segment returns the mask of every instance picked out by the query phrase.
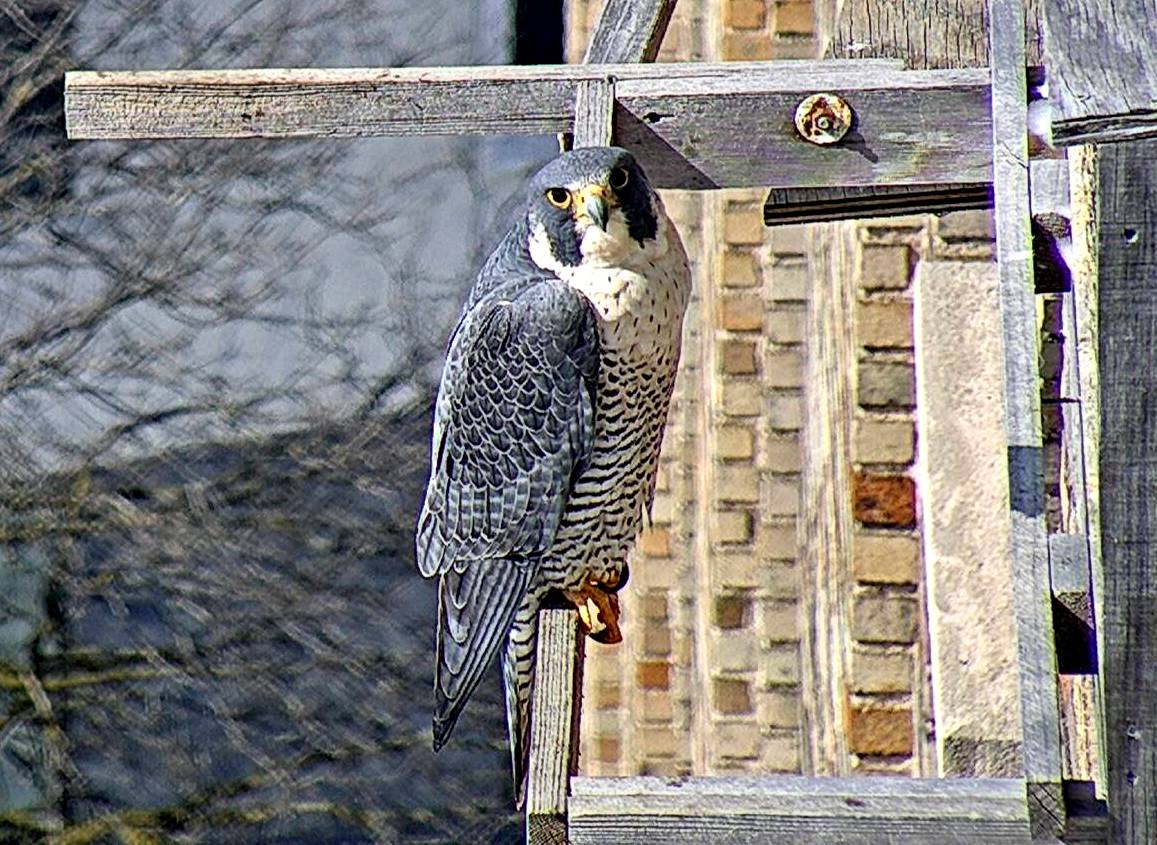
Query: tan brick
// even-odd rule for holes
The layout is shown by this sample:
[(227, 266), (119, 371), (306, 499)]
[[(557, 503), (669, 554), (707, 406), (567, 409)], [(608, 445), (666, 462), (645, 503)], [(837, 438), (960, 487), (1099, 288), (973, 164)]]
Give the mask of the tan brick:
[(730, 511), (715, 511), (713, 515), (713, 524), (712, 539), (716, 542), (726, 544), (746, 543), (751, 541), (753, 532), (752, 515), (747, 510), (734, 510)]
[(810, 60), (815, 59), (817, 50), (815, 42), (810, 37), (794, 35), (787, 33), (781, 34), (777, 33), (773, 41), (773, 58), (778, 59), (801, 59)]
[(669, 465), (663, 462), (661, 462), (656, 475), (656, 491), (661, 493), (665, 492), (669, 492), (671, 488), (670, 479), (671, 474)]
[(761, 477), (758, 469), (748, 464), (724, 464), (719, 467), (716, 483), (716, 496), (719, 501), (747, 503), (758, 503), (760, 498)]
[(995, 235), (993, 213), (987, 210), (971, 210), (946, 214), (939, 218), (937, 230), (939, 237), (947, 241), (975, 240), (990, 241), (994, 239)]
[(797, 603), (793, 601), (764, 601), (763, 606), (763, 635), (771, 642), (782, 642), (795, 641), (799, 639), (799, 608)]
[(913, 747), (913, 728), (911, 711), (903, 709), (881, 709), (853, 706), (849, 711), (849, 723), (848, 728), (851, 751), (861, 755), (890, 756), (911, 755)]
[(764, 304), (760, 296), (749, 294), (729, 294), (720, 298), (720, 325), (726, 330), (748, 332), (762, 330), (764, 317)]
[(643, 689), (670, 689), (670, 665), (665, 661), (645, 661), (637, 663), (637, 682), (639, 687)]
[(907, 653), (892, 653), (870, 652), (857, 649), (852, 654), (852, 688), (854, 692), (882, 694), (910, 692), (912, 684), (912, 659)]
[(670, 692), (655, 690), (642, 690), (639, 694), (641, 698), (641, 713), (643, 722), (658, 723), (672, 723), (674, 716), (672, 698)]
[(771, 516), (793, 516), (798, 513), (799, 505), (800, 487), (797, 481), (780, 478), (768, 480), (766, 485), (768, 493), (764, 514)]
[(637, 730), (637, 740), (639, 749), (643, 758), (667, 758), (674, 757), (676, 752), (675, 733), (670, 728), (650, 727), (644, 727)]
[(810, 35), (814, 30), (813, 7), (811, 0), (789, 0), (785, 2), (778, 2), (776, 6), (774, 29), (777, 34), (784, 35)]
[(593, 705), (599, 709), (616, 709), (621, 706), (622, 701), (620, 684), (617, 680), (613, 681), (605, 680), (594, 683), (593, 696)]
[(762, 31), (733, 31), (724, 33), (723, 38), (722, 59), (730, 61), (760, 61), (772, 58), (773, 47), (770, 37)]
[(791, 436), (787, 437), (771, 437), (763, 442), (764, 464), (769, 471), (775, 473), (797, 473), (801, 471), (802, 455), (798, 438)]
[(722, 273), (722, 283), (724, 287), (737, 288), (749, 288), (757, 286), (761, 281), (757, 272), (754, 257), (749, 251), (728, 250), (723, 254)]
[(759, 725), (752, 722), (724, 722), (713, 725), (713, 736), (718, 754), (724, 758), (753, 760), (759, 757), (763, 739)]
[(656, 591), (645, 594), (640, 600), (639, 607), (640, 616), (644, 621), (655, 622), (666, 622), (668, 618), (668, 597), (666, 593)]
[(777, 645), (768, 650), (763, 657), (768, 686), (787, 685), (799, 684), (800, 672), (798, 647), (794, 645)]
[(714, 578), (720, 587), (726, 589), (753, 589), (762, 585), (763, 579), (763, 572), (766, 565), (751, 554), (714, 555), (712, 562)]
[(730, 339), (720, 343), (719, 365), (721, 372), (731, 375), (750, 375), (758, 372), (758, 351), (757, 344), (753, 341)]
[(886, 361), (860, 361), (858, 368), (858, 404), (865, 408), (896, 409), (911, 409), (915, 403), (915, 378), (914, 367), (909, 363)]
[(802, 342), (804, 315), (803, 311), (796, 307), (778, 305), (768, 310), (765, 321), (765, 332), (769, 340), (778, 344), (798, 344)]
[(799, 729), (801, 714), (801, 702), (797, 692), (781, 688), (774, 688), (759, 694), (758, 706), (759, 719), (761, 723), (773, 728), (786, 728)]
[(916, 522), (916, 490), (914, 480), (904, 475), (883, 475), (859, 471), (854, 473), (852, 480), (853, 516), (866, 526), (901, 528), (914, 527)]
[(854, 460), (864, 464), (886, 463), (909, 464), (914, 460), (915, 436), (915, 424), (904, 420), (890, 420), (858, 419), (855, 424), (853, 447)]
[(668, 529), (660, 527), (653, 527), (646, 530), (640, 535), (639, 546), (642, 553), (648, 557), (663, 558), (670, 558), (672, 553), (671, 535)]
[(764, 228), (762, 220), (762, 209), (760, 205), (744, 203), (727, 203), (724, 214), (724, 239), (728, 244), (761, 245), (764, 238)]
[(764, 378), (764, 383), (771, 387), (793, 388), (802, 386), (803, 376), (803, 353), (798, 350), (778, 350), (768, 354), (766, 358), (767, 369)]
[(870, 290), (888, 289), (899, 290), (907, 288), (910, 280), (910, 248), (905, 245), (885, 245), (869, 244), (862, 247), (862, 260), (861, 281), (864, 288)]
[(749, 625), (751, 601), (750, 597), (742, 593), (735, 593), (716, 596), (714, 600), (714, 607), (713, 622), (717, 627), (727, 630), (740, 629)]
[(593, 738), (593, 754), (596, 761), (607, 763), (617, 763), (621, 758), (621, 740), (617, 737), (602, 736)]
[(911, 644), (915, 639), (918, 628), (918, 608), (914, 600), (906, 596), (892, 596), (868, 593), (856, 596), (853, 601), (851, 633), (855, 640), (868, 643), (894, 643)]
[(798, 393), (776, 392), (771, 394), (769, 398), (768, 421), (772, 429), (779, 431), (797, 431), (802, 427), (803, 404), (802, 396)]
[(796, 255), (801, 256), (808, 253), (808, 228), (803, 223), (770, 227), (771, 244), (772, 250), (776, 255)]
[(856, 532), (853, 537), (853, 574), (858, 581), (867, 583), (914, 584), (919, 581), (919, 544), (915, 537), (891, 533), (883, 534)]
[(761, 29), (765, 23), (765, 0), (728, 0), (724, 7), (724, 25), (731, 28), (742, 29)]
[(810, 276), (806, 264), (793, 263), (776, 265), (771, 270), (769, 276), (770, 281), (769, 285), (770, 295), (773, 300), (779, 302), (805, 302), (808, 298)]
[(659, 525), (670, 525), (673, 521), (677, 505), (675, 497), (668, 493), (656, 493), (651, 508), (651, 517), (652, 523)]
[(751, 379), (729, 379), (723, 383), (721, 389), (723, 410), (726, 415), (736, 417), (745, 417), (758, 416), (763, 408), (763, 389), (759, 383)]
[(913, 348), (912, 306), (910, 302), (902, 300), (893, 301), (871, 301), (858, 303), (857, 307), (855, 328), (857, 340), (862, 346), (874, 348)]
[(786, 598), (796, 597), (800, 595), (800, 569), (794, 562), (771, 561), (765, 565), (764, 591), (768, 596)]
[(761, 527), (759, 549), (761, 556), (774, 560), (783, 561), (794, 561), (798, 554), (798, 542), (795, 524), (786, 525), (766, 525)]
[(642, 647), (643, 655), (649, 658), (660, 658), (669, 656), (671, 652), (671, 633), (669, 627), (662, 623), (649, 623), (644, 626), (642, 641)]
[(728, 678), (714, 678), (713, 683), (713, 697), (716, 710), (726, 715), (740, 715), (752, 712), (753, 707), (750, 682), (742, 679)]
[(763, 744), (762, 769), (771, 772), (800, 773), (800, 742), (798, 732), (778, 732), (765, 738)]
[(725, 460), (750, 460), (754, 455), (754, 432), (749, 427), (731, 426), (720, 426), (715, 433), (715, 441), (716, 453), (719, 458)]
[(722, 631), (717, 634), (714, 656), (715, 660), (715, 668), (722, 673), (734, 673), (753, 672), (757, 669), (761, 659), (755, 639), (747, 629)]

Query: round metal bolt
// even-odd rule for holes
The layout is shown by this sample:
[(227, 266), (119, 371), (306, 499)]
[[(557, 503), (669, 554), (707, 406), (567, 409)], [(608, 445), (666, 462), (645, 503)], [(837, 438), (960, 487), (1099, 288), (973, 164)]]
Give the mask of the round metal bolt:
[(839, 96), (829, 93), (818, 93), (805, 98), (797, 107), (794, 120), (797, 131), (804, 140), (820, 145), (834, 144), (844, 137), (851, 128), (853, 116), (850, 106)]

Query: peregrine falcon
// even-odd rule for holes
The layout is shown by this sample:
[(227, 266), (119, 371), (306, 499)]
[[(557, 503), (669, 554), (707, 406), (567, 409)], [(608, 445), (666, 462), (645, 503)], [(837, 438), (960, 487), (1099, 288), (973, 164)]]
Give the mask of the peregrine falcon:
[(482, 267), (452, 335), (435, 408), (430, 477), (417, 529), (417, 557), (422, 575), (440, 578), (433, 739), (435, 751), (445, 744), (465, 704), (501, 647), (516, 803), (524, 796), (538, 611), (550, 592), (574, 604), (587, 633), (604, 643), (621, 641), (615, 592), (625, 582), (627, 554), (650, 511), (661, 443), (680, 353), (682, 321), (691, 291), (690, 267), (681, 240), (636, 160), (624, 149), (600, 146), (563, 153), (531, 179), (525, 210)]

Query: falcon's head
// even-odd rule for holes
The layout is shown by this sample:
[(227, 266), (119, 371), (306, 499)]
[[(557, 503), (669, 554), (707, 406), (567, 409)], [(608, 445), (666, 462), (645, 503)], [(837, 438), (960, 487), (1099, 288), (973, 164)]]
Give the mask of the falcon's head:
[(627, 262), (631, 253), (645, 250), (657, 238), (662, 210), (641, 168), (629, 152), (618, 147), (591, 147), (565, 152), (541, 169), (531, 181), (528, 199), (529, 248), (532, 259), (541, 268), (566, 276), (567, 269), (585, 265), (615, 265)]

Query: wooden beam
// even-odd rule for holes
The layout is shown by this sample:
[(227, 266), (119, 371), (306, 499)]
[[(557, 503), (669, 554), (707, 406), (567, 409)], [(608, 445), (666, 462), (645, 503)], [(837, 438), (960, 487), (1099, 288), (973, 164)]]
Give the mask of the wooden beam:
[[(616, 79), (616, 138), (639, 154), (652, 183), (660, 187), (705, 188), (761, 185), (804, 187), (986, 182), (990, 178), (988, 77), (985, 71), (900, 72), (873, 63), (775, 62), (727, 65), (493, 67), (379, 70), (192, 71), (68, 74), (65, 111), (73, 138), (275, 137), (383, 135), (555, 133), (572, 129), (577, 83), (610, 77)], [(791, 117), (800, 99), (821, 88), (838, 91), (855, 109), (858, 125), (843, 143), (824, 148), (801, 141), (795, 134)]]
[(1157, 37), (1157, 12), (1151, 0), (1101, 0), (1051, 0), (1045, 4), (1045, 58), (1053, 116), (1053, 140), (1056, 145), (1111, 142), (1157, 136), (1157, 63), (1152, 60)]
[(531, 724), (526, 802), (526, 838), (529, 845), (566, 845), (567, 808), (570, 777), (577, 771), (578, 745), (585, 636), (580, 632), (577, 613), (572, 609), (548, 609), (540, 611), (536, 664), (537, 669), (531, 708)]
[(1157, 436), (1157, 203), (1157, 140), (1101, 147), (1098, 154), (1099, 305), (1101, 402), (1100, 478), (1102, 557), (1104, 592), (1100, 602), (1104, 625), (1101, 632), (1112, 841), (1121, 845), (1140, 845), (1157, 841), (1157, 666), (1157, 583), (1153, 572), (1157, 554)]
[(1059, 836), (1064, 826), (1055, 658), (1044, 510), (1037, 319), (1033, 281), (1029, 205), (1026, 78), (1024, 56), (1024, 7), (1021, 0), (990, 0), (990, 24), (992, 67), (992, 140), (997, 252), (1005, 363), (1004, 400), (1010, 504), (1011, 553), (1020, 675), (1020, 700), (1023, 729), (1023, 755), (1033, 833), (1037, 836)]
[(888, 777), (812, 778), (787, 776), (763, 778), (573, 778), (569, 832), (571, 845), (652, 845), (707, 845), (775, 842), (779, 845), (947, 845), (1014, 843), (1029, 845), (1024, 781), (1013, 779), (926, 780)]
[(576, 92), (575, 120), (573, 138), (574, 147), (603, 146), (613, 145), (614, 139), (613, 119), (615, 99), (615, 88), (613, 77), (603, 80), (584, 81), (579, 83)]
[(588, 46), (583, 64), (639, 62), (654, 62), (676, 5), (676, 0), (605, 0), (599, 22)]
[(765, 226), (858, 219), (927, 213), (942, 214), (954, 211), (992, 208), (992, 185), (987, 182), (957, 184), (814, 188), (779, 188), (770, 190), (764, 206)]

